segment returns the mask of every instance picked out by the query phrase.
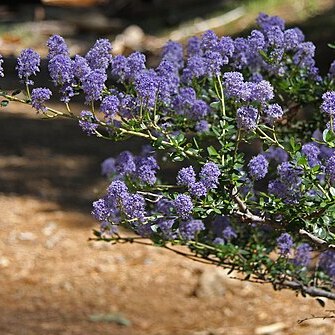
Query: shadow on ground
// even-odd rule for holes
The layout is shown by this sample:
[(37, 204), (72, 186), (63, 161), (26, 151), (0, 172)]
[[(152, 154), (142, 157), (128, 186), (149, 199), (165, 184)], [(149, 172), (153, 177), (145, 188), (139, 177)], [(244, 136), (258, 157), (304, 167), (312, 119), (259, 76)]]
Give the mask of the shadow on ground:
[(75, 122), (68, 120), (45, 120), (23, 117), (19, 114), (6, 113), (2, 111), (0, 115), (0, 164), (1, 168), (0, 175), (0, 193), (10, 194), (27, 195), (38, 198), (59, 203), (64, 209), (82, 209), (87, 210), (91, 205), (91, 201), (104, 191), (104, 179), (100, 174), (100, 163), (108, 157), (117, 155), (120, 151), (127, 150), (139, 151), (141, 146), (144, 142), (137, 140), (132, 140), (125, 142), (117, 143), (92, 137), (85, 136)]

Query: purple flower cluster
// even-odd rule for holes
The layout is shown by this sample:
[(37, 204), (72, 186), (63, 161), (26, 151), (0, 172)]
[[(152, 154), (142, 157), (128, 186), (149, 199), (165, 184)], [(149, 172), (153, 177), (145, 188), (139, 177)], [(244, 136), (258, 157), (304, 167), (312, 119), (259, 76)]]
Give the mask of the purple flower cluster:
[(189, 219), (193, 210), (193, 204), (191, 199), (190, 196), (183, 194), (178, 194), (173, 203), (173, 205), (178, 216), (179, 217), (184, 220), (185, 220)]
[(113, 95), (109, 95), (102, 99), (102, 101), (100, 107), (101, 112), (103, 112), (106, 118), (106, 120), (110, 121), (111, 120), (114, 118), (115, 114), (117, 114), (120, 108), (120, 102), (117, 96)]
[(146, 63), (146, 59), (145, 55), (138, 52), (135, 52), (126, 57), (122, 55), (118, 55), (113, 58), (111, 62), (111, 74), (117, 81), (121, 82), (125, 82), (134, 81), (137, 76), (146, 68), (145, 63)]
[(168, 60), (163, 59), (157, 68), (156, 72), (159, 78), (159, 84), (158, 99), (167, 105), (171, 102), (172, 96), (178, 93), (178, 87), (180, 83), (179, 75), (178, 70), (173, 63)]
[(135, 159), (134, 155), (130, 152), (128, 151), (124, 151), (119, 154), (115, 161), (115, 167), (118, 174), (122, 176), (129, 175), (135, 172), (136, 168)]
[(233, 239), (237, 237), (237, 234), (233, 227), (232, 228), (231, 223), (228, 216), (216, 216), (212, 223), (211, 224), (211, 230), (213, 233), (215, 237), (213, 241), (213, 244), (223, 244), (227, 242), (229, 242)]
[(51, 97), (52, 93), (49, 89), (45, 88), (36, 88), (32, 90), (31, 97), (31, 101), (32, 107), (36, 109), (38, 113), (39, 112), (43, 112), (47, 110), (46, 109), (45, 102), (49, 100)]
[(104, 71), (100, 69), (95, 69), (97, 70), (93, 70), (87, 75), (82, 79), (82, 88), (85, 94), (86, 100), (87, 103), (98, 100), (100, 100), (102, 95), (102, 92), (105, 86), (105, 81), (107, 80), (107, 76), (105, 72)]
[(260, 155), (255, 156), (249, 161), (248, 165), (249, 173), (252, 179), (257, 180), (263, 179), (267, 173), (268, 171), (269, 162), (267, 160), (262, 154), (258, 154)]
[(79, 82), (81, 82), (85, 76), (89, 74), (91, 70), (89, 65), (87, 61), (84, 57), (77, 55), (74, 58), (72, 66), (73, 70), (73, 74), (75, 78), (79, 80)]
[(138, 156), (134, 156), (131, 152), (127, 151), (123, 151), (115, 158), (110, 158), (104, 161), (102, 167), (102, 175), (109, 175), (116, 174), (118, 178), (123, 178), (127, 177), (134, 178), (146, 184), (151, 185), (155, 183), (157, 178), (156, 174), (159, 167), (156, 160), (154, 156), (146, 154)]
[(333, 279), (334, 282), (335, 278), (335, 251), (331, 250), (327, 250), (320, 255), (320, 260), (319, 264), (322, 269)]
[(115, 159), (111, 157), (106, 159), (101, 163), (101, 174), (104, 176), (109, 176), (115, 173), (116, 173), (115, 160)]
[(196, 175), (194, 170), (192, 166), (188, 166), (190, 167), (181, 168), (183, 169), (179, 170), (177, 177), (177, 184), (180, 185), (187, 186), (187, 187), (195, 183), (196, 181)]
[(74, 77), (73, 71), (73, 67), (71, 58), (67, 55), (62, 54), (58, 54), (49, 60), (49, 62), (48, 67), (50, 75), (55, 85), (63, 86), (64, 85), (69, 85), (71, 84)]
[(271, 124), (275, 121), (281, 119), (284, 113), (280, 105), (276, 103), (274, 104), (269, 104), (269, 105), (265, 107), (264, 112), (266, 116), (268, 122)]
[(205, 76), (211, 77), (219, 74), (223, 66), (229, 63), (229, 58), (232, 57), (234, 50), (234, 45), (233, 40), (229, 37), (225, 37), (219, 38), (214, 32), (209, 30), (210, 31), (205, 32), (201, 38), (193, 37), (188, 41), (187, 52), (188, 57), (186, 66), (183, 70), (182, 79), (184, 83), (190, 83), (195, 78), (199, 78)]
[(267, 151), (263, 153), (263, 154), (268, 161), (273, 160), (278, 163), (281, 163), (287, 161), (289, 157), (287, 152), (283, 149), (279, 147), (271, 146)]
[(329, 178), (333, 181), (335, 180), (335, 155), (332, 155), (326, 162), (326, 173)]
[(264, 13), (260, 13), (257, 18), (256, 21), (258, 25), (262, 30), (266, 30), (270, 29), (275, 26), (278, 26), (282, 31), (285, 27), (285, 23), (284, 20), (277, 16), (270, 16)]
[(321, 106), (322, 111), (332, 116), (333, 115), (335, 115), (335, 91), (331, 91), (324, 93), (322, 97), (323, 101), (323, 102)]
[(237, 109), (237, 127), (244, 130), (248, 131), (255, 130), (257, 126), (257, 121), (258, 111), (256, 108), (249, 106), (243, 106)]
[(193, 197), (200, 198), (206, 196), (209, 191), (217, 187), (219, 182), (219, 177), (221, 173), (218, 167), (215, 163), (210, 162), (203, 165), (199, 174), (200, 179), (198, 182), (196, 179), (196, 174), (192, 166), (187, 167), (183, 168), (178, 172), (177, 179), (177, 184), (182, 185), (187, 187), (189, 192)]
[(163, 48), (162, 55), (162, 59), (170, 62), (178, 69), (182, 68), (184, 63), (183, 58), (184, 58), (183, 53), (183, 48), (181, 44), (177, 42), (172, 41), (168, 41)]
[[(271, 16), (261, 13), (257, 19), (259, 30), (255, 30), (246, 38), (236, 38), (234, 41), (234, 53), (232, 59), (232, 66), (239, 70), (248, 68), (252, 73), (256, 71), (282, 76), (295, 67), (302, 69), (301, 76), (310, 76), (318, 80), (318, 70), (315, 66), (314, 56), (315, 46), (310, 42), (304, 42), (304, 36), (300, 29), (297, 28), (285, 30), (284, 21), (280, 18), (275, 16)], [(261, 53), (268, 56), (262, 58)], [(291, 59), (287, 62), (287, 58)]]
[(107, 187), (107, 195), (103, 198), (98, 200), (93, 203), (93, 207), (92, 214), (96, 219), (100, 221), (105, 225), (109, 223), (112, 224), (118, 224), (120, 220), (120, 215), (124, 215), (133, 222), (133, 225), (136, 230), (141, 230), (141, 222), (144, 222), (146, 213), (146, 208), (145, 210), (146, 203), (144, 197), (137, 193), (130, 193), (128, 188), (124, 182), (120, 180), (115, 180)]
[(334, 79), (335, 77), (335, 60), (331, 63), (328, 74), (329, 78)]
[(96, 131), (98, 127), (97, 121), (94, 115), (89, 111), (82, 111), (80, 114), (79, 125), (82, 129), (88, 136), (97, 134), (96, 133)]
[(213, 189), (218, 187), (219, 182), (219, 178), (221, 174), (219, 167), (215, 163), (211, 162), (204, 164), (199, 174), (201, 182), (203, 183), (208, 190)]
[(141, 221), (145, 220), (144, 219), (145, 213), (145, 200), (143, 196), (139, 194), (125, 194), (125, 195), (122, 199), (122, 204), (124, 213), (131, 219), (137, 219)]
[(183, 115), (191, 119), (196, 120), (200, 120), (204, 118), (209, 112), (209, 106), (202, 100), (196, 98), (196, 94), (193, 88), (189, 87), (184, 87), (180, 89), (178, 96), (177, 94), (172, 102), (172, 106), (174, 111), (178, 114)]
[[(236, 72), (227, 72), (223, 74), (225, 89), (225, 94), (230, 98), (234, 99), (235, 102), (241, 102), (257, 103), (261, 105), (267, 119), (271, 123), (279, 118), (284, 114), (279, 104), (267, 105), (269, 101), (274, 98), (274, 90), (272, 86), (268, 81), (261, 79), (254, 81), (244, 81), (242, 73), (234, 71)], [(256, 108), (252, 106), (241, 106), (237, 112), (237, 119), (238, 127), (247, 130), (255, 130), (258, 113)]]
[(110, 53), (112, 49), (111, 43), (106, 39), (98, 39), (94, 45), (88, 52), (85, 57), (88, 62), (89, 65), (92, 70), (98, 69), (102, 70), (106, 70), (108, 67), (111, 61), (111, 57)]
[(150, 185), (156, 184), (155, 183), (157, 179), (156, 176), (156, 173), (159, 168), (159, 167), (156, 160), (153, 156), (148, 156), (144, 157), (141, 157), (136, 160), (136, 176), (143, 182)]
[(69, 51), (65, 41), (64, 38), (58, 35), (54, 35), (50, 37), (47, 42), (48, 52), (48, 59), (52, 59), (53, 58), (57, 55), (69, 56)]
[(293, 246), (293, 240), (291, 236), (287, 233), (282, 233), (277, 239), (277, 245), (279, 249), (280, 254), (284, 256), (287, 256), (290, 252), (290, 251)]
[(205, 133), (209, 131), (210, 127), (209, 123), (205, 120), (201, 120), (197, 122), (195, 126), (195, 130), (200, 134)]
[(200, 220), (192, 219), (191, 220), (185, 221), (181, 221), (180, 225), (179, 226), (179, 232), (183, 240), (194, 240), (197, 234), (201, 231), (205, 229), (204, 223)]
[(138, 97), (142, 105), (146, 106), (149, 108), (153, 108), (157, 99), (159, 84), (159, 79), (157, 74), (154, 70), (150, 69), (150, 70), (143, 71), (136, 77), (135, 82), (135, 89)]
[(269, 193), (281, 199), (288, 204), (292, 204), (297, 203), (301, 195), (299, 191), (302, 180), (302, 176), (303, 172), (301, 168), (295, 166), (290, 162), (282, 162), (277, 168), (278, 178), (274, 180), (269, 182), (268, 189)]
[(311, 252), (312, 250), (309, 244), (305, 243), (303, 243), (296, 248), (295, 255), (293, 261), (293, 263), (297, 266), (307, 267), (311, 260)]
[(33, 81), (28, 78), (35, 74), (41, 69), (39, 69), (40, 63), (40, 57), (38, 53), (31, 49), (23, 49), (17, 60), (17, 64), (16, 69), (17, 69), (19, 78), (23, 80), (25, 84), (30, 85), (34, 83)]
[(314, 143), (307, 143), (302, 146), (302, 153), (307, 157), (309, 165), (312, 167), (316, 166), (317, 165), (321, 165), (321, 163), (319, 159), (319, 156), (321, 152), (318, 146)]

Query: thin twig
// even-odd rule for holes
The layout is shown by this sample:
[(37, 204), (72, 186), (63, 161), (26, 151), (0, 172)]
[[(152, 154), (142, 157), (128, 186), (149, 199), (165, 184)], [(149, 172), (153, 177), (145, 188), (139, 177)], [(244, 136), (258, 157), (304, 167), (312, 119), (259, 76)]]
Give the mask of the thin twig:
[(335, 300), (335, 292), (331, 292), (321, 289), (313, 287), (309, 287), (302, 284), (294, 281), (285, 280), (281, 282), (273, 282), (273, 286), (274, 285), (278, 288), (289, 288), (295, 290), (313, 297), (324, 297), (333, 300)]
[(330, 244), (324, 240), (303, 229), (300, 229), (299, 232), (299, 234), (306, 237), (315, 244), (316, 244), (323, 247), (323, 249), (330, 249), (335, 250), (335, 246), (334, 244)]

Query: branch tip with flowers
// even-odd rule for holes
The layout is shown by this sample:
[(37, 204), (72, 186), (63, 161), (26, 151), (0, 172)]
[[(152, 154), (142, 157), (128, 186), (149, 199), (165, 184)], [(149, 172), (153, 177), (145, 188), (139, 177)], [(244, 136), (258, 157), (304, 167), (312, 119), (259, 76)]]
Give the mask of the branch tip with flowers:
[[(157, 245), (197, 261), (206, 262), (246, 274), (244, 279), (272, 284), (275, 289), (289, 288), (305, 295), (335, 299), (334, 285), (335, 277), (335, 143), (334, 125), (335, 105), (335, 61), (331, 64), (328, 74), (321, 76), (314, 60), (315, 45), (307, 41), (299, 28), (286, 29), (283, 19), (261, 13), (257, 19), (258, 28), (244, 38), (218, 37), (213, 31), (207, 31), (203, 36), (190, 38), (185, 48), (179, 43), (169, 41), (163, 49), (158, 67), (147, 68), (145, 55), (135, 51), (127, 57), (111, 55), (112, 46), (108, 40), (100, 38), (84, 57), (79, 55), (71, 57), (64, 39), (56, 34), (48, 39), (48, 71), (64, 105), (64, 110), (60, 111), (48, 106), (53, 93), (50, 88), (33, 88), (32, 78), (39, 71), (40, 57), (31, 49), (24, 49), (17, 60), (17, 72), (25, 91), (25, 96), (2, 91), (2, 108), (13, 102), (31, 105), (43, 118), (73, 118), (87, 135), (115, 141), (123, 141), (135, 136), (147, 142), (137, 154), (125, 151), (102, 162), (102, 173), (108, 180), (107, 192), (93, 204), (92, 214), (100, 223), (94, 239), (111, 243), (136, 243)], [(81, 96), (85, 107), (79, 116), (70, 111), (73, 96)], [(167, 162), (176, 164), (173, 178), (166, 178), (164, 166)], [(123, 236), (119, 234), (120, 226), (129, 229), (138, 236)], [(185, 246), (189, 251), (174, 248), (175, 244)], [(0, 56), (0, 76), (4, 74)], [(175, 179), (175, 184), (167, 183), (167, 179)]]

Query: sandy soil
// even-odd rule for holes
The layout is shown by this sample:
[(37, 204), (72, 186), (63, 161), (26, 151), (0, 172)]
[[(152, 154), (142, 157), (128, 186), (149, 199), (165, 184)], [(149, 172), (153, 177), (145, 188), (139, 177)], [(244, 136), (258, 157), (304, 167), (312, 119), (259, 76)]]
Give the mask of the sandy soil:
[(114, 144), (83, 136), (77, 126), (65, 120), (43, 121), (24, 111), (20, 113), (1, 111), (0, 116), (0, 296), (0, 334), (27, 335), (104, 334), (195, 335), (223, 334), (236, 335), (266, 334), (309, 335), (335, 335), (335, 321), (318, 319), (298, 325), (297, 320), (313, 315), (326, 315), (325, 309), (335, 309), (335, 303), (327, 302), (324, 310), (314, 299), (298, 297), (292, 292), (287, 291), (275, 292), (269, 287), (229, 279), (224, 272), (212, 266), (195, 263), (158, 248), (135, 245), (122, 245), (112, 246), (105, 243), (89, 242), (95, 223), (90, 214), (90, 203), (104, 186), (104, 181), (99, 175), (99, 163), (105, 158), (127, 148), (137, 147), (139, 143)]

